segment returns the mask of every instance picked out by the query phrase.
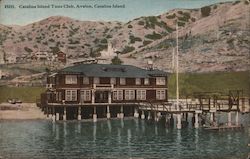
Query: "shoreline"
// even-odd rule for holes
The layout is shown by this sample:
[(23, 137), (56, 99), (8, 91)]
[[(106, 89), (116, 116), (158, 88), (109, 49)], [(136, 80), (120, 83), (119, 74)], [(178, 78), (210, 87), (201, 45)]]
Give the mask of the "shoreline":
[(25, 103), (15, 104), (5, 103), (1, 103), (0, 106), (0, 120), (46, 120), (48, 119), (44, 113), (36, 106), (36, 103)]

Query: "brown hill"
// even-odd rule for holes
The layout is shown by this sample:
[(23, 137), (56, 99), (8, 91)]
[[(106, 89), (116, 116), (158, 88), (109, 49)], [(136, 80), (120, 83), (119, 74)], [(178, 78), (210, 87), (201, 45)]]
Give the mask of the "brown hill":
[(243, 0), (241, 1), (231, 2), (216, 4), (198, 9), (175, 9), (161, 15), (137, 18), (127, 23), (114, 22), (81, 21), (65, 17), (55, 16), (24, 26), (8, 26), (0, 25), (0, 47), (6, 52), (7, 57), (13, 55), (30, 57), (34, 53), (38, 51), (43, 51), (54, 52), (58, 50), (64, 51), (70, 59), (74, 59), (92, 57), (98, 57), (101, 50), (106, 49), (108, 42), (111, 42), (117, 50), (121, 52), (121, 58), (126, 63), (140, 66), (144, 66), (146, 62), (149, 58), (155, 62), (156, 66), (165, 70), (171, 71), (172, 57), (173, 46), (175, 48), (176, 24), (177, 22), (179, 27), (180, 49), (180, 63), (181, 71), (186, 72), (199, 72), (232, 70), (236, 71), (241, 70), (249, 70), (249, 45), (250, 41), (249, 32), (249, 0)]

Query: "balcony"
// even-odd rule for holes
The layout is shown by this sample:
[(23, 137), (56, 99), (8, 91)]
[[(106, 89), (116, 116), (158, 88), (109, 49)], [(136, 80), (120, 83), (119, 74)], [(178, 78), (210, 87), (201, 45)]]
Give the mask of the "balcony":
[(114, 85), (112, 84), (93, 84), (93, 89), (96, 90), (112, 90), (114, 87)]

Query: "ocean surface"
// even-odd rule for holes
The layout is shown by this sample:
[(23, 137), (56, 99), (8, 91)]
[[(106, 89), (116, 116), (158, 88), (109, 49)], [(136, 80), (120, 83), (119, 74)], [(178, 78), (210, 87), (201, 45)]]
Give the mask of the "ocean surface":
[[(246, 147), (250, 141), (250, 130), (249, 126), (250, 120), (250, 114), (240, 115), (240, 122), (246, 126), (243, 131), (236, 131), (214, 132), (207, 131), (201, 128), (195, 129), (190, 126), (179, 130), (175, 128), (170, 129), (166, 127), (163, 121), (157, 123), (144, 120), (129, 118), (123, 120), (119, 119), (106, 120), (98, 121), (97, 123), (72, 121), (52, 123), (51, 121), (38, 120), (12, 121), (0, 121), (0, 158), (21, 158), (25, 159), (36, 158), (68, 158), (135, 158), (159, 158), (182, 159), (198, 159), (203, 158), (210, 159), (246, 159), (250, 151), (250, 147)], [(219, 120), (226, 120), (225, 116)]]

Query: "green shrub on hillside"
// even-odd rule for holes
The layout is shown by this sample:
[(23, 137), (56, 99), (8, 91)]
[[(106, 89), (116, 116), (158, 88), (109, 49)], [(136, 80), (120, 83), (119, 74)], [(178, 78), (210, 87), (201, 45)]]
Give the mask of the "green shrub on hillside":
[(178, 21), (178, 26), (185, 26), (185, 23), (183, 22)]
[(143, 43), (144, 47), (145, 46), (149, 44), (153, 42), (152, 41), (144, 40)]
[(132, 35), (129, 36), (130, 40), (130, 43), (133, 44), (137, 41), (140, 42), (143, 40), (139, 37), (136, 37)]
[(167, 19), (174, 19), (176, 16), (175, 12), (174, 14), (166, 16)]
[(144, 21), (140, 21), (139, 20), (138, 25), (144, 25), (145, 24)]
[(105, 38), (101, 40), (101, 43), (106, 43), (104, 44), (108, 43), (107, 39)]
[(129, 23), (128, 28), (132, 28), (134, 27), (130, 24)]
[(24, 50), (29, 53), (33, 52), (33, 50), (27, 47), (24, 47)]
[(211, 10), (210, 6), (204, 6), (206, 7), (202, 7), (201, 10), (202, 17), (206, 17), (210, 15)]
[(118, 65), (120, 65), (124, 62), (117, 56), (116, 56), (111, 60), (111, 64)]
[(132, 46), (125, 46), (125, 47), (121, 53), (122, 54), (128, 53), (134, 51), (136, 49)]
[(154, 40), (161, 39), (162, 38), (161, 34), (159, 34), (154, 31), (153, 34), (149, 34), (145, 35), (145, 39), (146, 38)]

